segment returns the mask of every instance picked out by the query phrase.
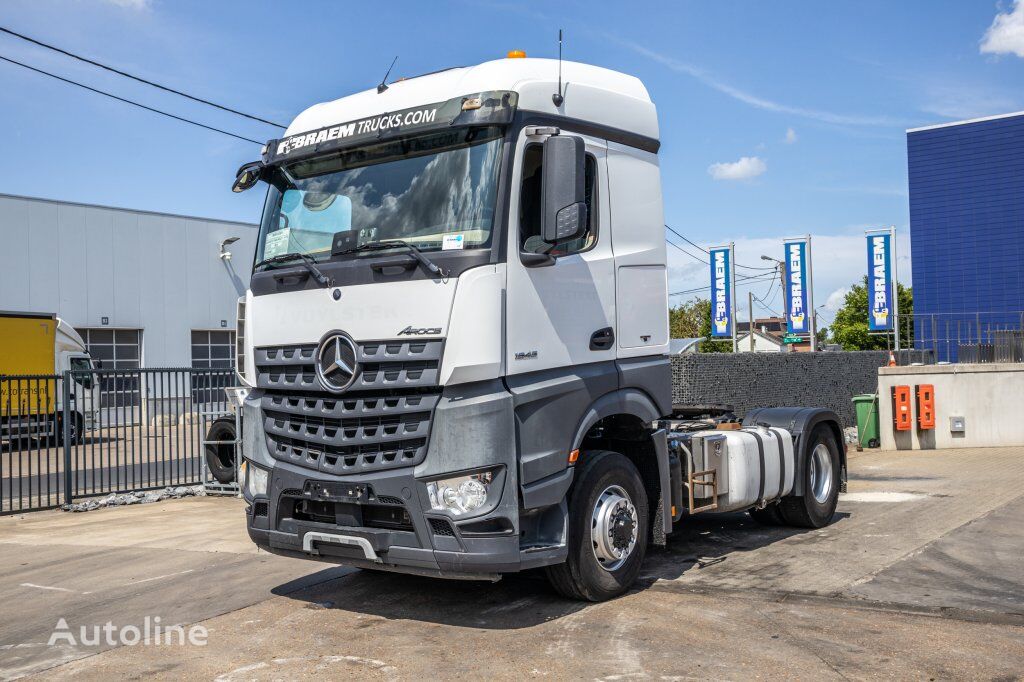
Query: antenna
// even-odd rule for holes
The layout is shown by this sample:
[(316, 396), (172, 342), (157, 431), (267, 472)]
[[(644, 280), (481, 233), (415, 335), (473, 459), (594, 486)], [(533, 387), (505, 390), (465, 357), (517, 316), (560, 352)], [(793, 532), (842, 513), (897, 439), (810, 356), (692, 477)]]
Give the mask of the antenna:
[(389, 67), (382, 80), (377, 87), (377, 91), (379, 95), (388, 89), (386, 82), (386, 80), (398, 59), (397, 54)]
[(563, 33), (562, 29), (559, 29), (559, 33), (558, 42), (559, 46), (558, 69), (558, 92), (552, 95), (552, 100), (555, 106), (559, 107), (563, 104), (564, 100), (562, 93), (562, 55)]

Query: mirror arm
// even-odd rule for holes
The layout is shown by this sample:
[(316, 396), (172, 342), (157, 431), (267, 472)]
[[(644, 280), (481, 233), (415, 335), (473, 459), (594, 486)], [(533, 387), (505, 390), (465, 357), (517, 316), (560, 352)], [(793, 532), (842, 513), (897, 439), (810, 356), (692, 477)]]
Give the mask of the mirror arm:
[(527, 267), (544, 267), (553, 265), (556, 258), (547, 253), (542, 253), (526, 252), (520, 251), (520, 261)]

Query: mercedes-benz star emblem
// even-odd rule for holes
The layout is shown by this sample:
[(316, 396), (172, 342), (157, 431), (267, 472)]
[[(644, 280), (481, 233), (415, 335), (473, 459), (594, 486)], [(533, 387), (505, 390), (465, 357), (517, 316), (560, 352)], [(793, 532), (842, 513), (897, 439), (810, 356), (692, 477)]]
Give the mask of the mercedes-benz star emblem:
[(356, 344), (347, 336), (339, 332), (330, 334), (322, 340), (318, 349), (315, 361), (317, 376), (324, 387), (333, 392), (340, 393), (348, 389), (356, 378), (358, 371)]

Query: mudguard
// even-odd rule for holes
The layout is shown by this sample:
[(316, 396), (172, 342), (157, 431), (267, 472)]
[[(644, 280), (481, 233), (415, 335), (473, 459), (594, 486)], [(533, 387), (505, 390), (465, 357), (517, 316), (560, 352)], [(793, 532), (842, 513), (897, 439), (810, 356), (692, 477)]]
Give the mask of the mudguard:
[[(842, 426), (839, 418), (834, 412), (821, 408), (775, 407), (773, 408), (757, 408), (748, 412), (743, 420), (743, 426), (754, 426), (761, 425), (777, 427), (788, 430), (793, 436), (797, 471), (803, 472), (807, 459), (808, 437), (818, 425), (824, 424), (831, 430), (839, 448), (841, 464), (841, 491), (846, 491), (847, 471), (846, 449)], [(804, 491), (804, 476), (796, 476), (792, 495), (802, 495)]]

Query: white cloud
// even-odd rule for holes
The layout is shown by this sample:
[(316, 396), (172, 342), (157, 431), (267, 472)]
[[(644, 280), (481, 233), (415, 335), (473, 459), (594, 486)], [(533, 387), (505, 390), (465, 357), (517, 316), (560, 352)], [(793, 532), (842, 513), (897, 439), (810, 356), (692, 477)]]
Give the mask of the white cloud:
[(661, 64), (674, 71), (691, 76), (708, 86), (741, 102), (760, 109), (793, 115), (838, 125), (897, 127), (904, 126), (906, 122), (882, 116), (865, 116), (842, 114), (793, 106), (765, 99), (742, 90), (719, 80), (703, 69), (677, 60), (636, 43), (606, 34), (608, 38), (637, 53)]
[(708, 173), (716, 180), (748, 180), (761, 175), (767, 171), (767, 164), (757, 156), (752, 157), (743, 157), (735, 162), (725, 162), (715, 163), (709, 166)]
[(795, 130), (791, 127), (789, 127), (786, 132), (784, 140), (786, 144), (793, 144), (798, 140), (798, 136)]
[(980, 53), (1003, 54), (1013, 54), (1024, 59), (1024, 0), (1015, 0), (1013, 7), (1009, 12), (996, 14), (992, 24), (987, 30), (981, 41)]

